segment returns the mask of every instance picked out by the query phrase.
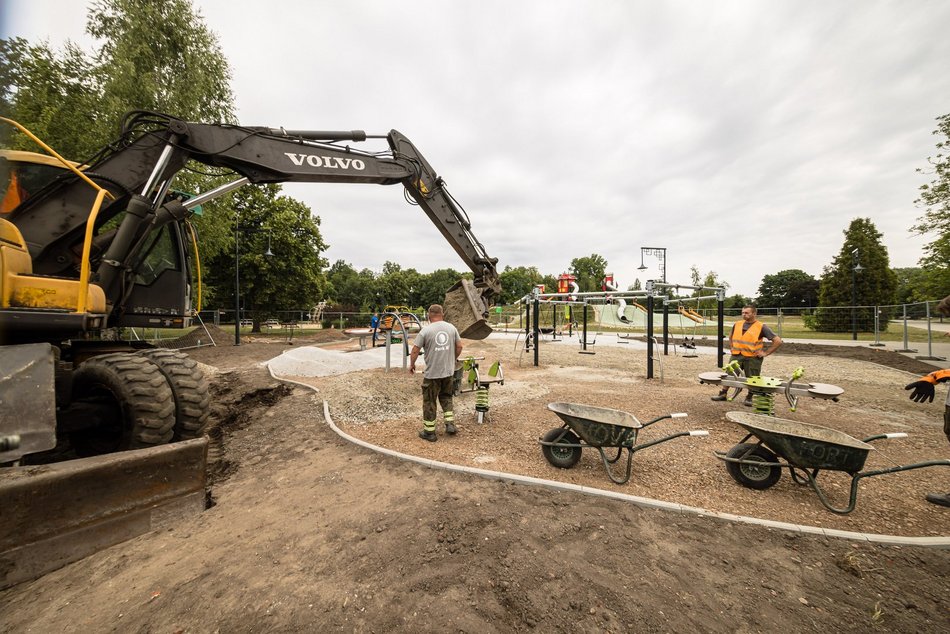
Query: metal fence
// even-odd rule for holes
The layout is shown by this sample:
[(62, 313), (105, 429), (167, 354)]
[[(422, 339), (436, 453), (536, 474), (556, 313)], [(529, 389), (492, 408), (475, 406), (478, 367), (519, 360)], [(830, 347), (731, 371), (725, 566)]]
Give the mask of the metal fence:
[[(921, 352), (922, 358), (942, 359), (934, 355), (933, 343), (950, 343), (950, 334), (943, 325), (950, 323), (950, 319), (939, 316), (935, 311), (936, 301), (877, 306), (803, 307), (758, 308), (758, 318), (786, 340), (823, 340), (856, 341), (870, 346), (897, 345), (900, 352)], [(269, 312), (277, 317), (263, 326), (264, 332), (279, 332), (282, 326), (291, 324), (301, 328), (339, 328), (370, 327), (373, 312), (324, 311), (319, 315), (310, 309)], [(668, 308), (668, 329), (671, 337), (714, 338), (717, 332), (716, 307), (700, 306), (689, 310), (699, 318), (685, 317), (673, 306)], [(581, 329), (583, 308), (580, 304), (568, 306), (542, 303), (539, 318), (540, 327), (564, 333)], [(588, 330), (645, 334), (645, 319), (635, 319), (626, 324), (604, 318), (614, 305), (591, 304), (588, 309)], [(525, 305), (502, 305), (491, 308), (488, 323), (498, 332), (520, 332), (526, 328)], [(235, 311), (231, 310), (203, 310), (199, 316), (202, 323), (228, 329), (233, 328)], [(153, 329), (131, 329), (131, 337), (159, 343), (180, 338), (181, 332)], [(730, 324), (741, 319), (741, 308), (724, 310), (727, 337)], [(663, 325), (662, 306), (658, 301), (654, 319), (654, 328), (658, 333)], [(252, 313), (242, 313), (242, 333), (251, 333)], [(414, 311), (420, 319), (424, 319), (424, 311)]]

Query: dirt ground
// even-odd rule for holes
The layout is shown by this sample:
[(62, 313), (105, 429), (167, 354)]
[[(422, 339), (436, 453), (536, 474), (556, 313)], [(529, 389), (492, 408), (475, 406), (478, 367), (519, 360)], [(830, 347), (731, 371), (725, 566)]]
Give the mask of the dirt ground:
[[(189, 354), (213, 368), (214, 416), (210, 509), (170, 530), (143, 535), (0, 594), (0, 631), (124, 632), (401, 631), (741, 632), (790, 631), (946, 631), (950, 622), (950, 551), (879, 545), (803, 535), (691, 515), (648, 510), (624, 502), (454, 474), (386, 457), (341, 440), (324, 423), (322, 401), (327, 397), (333, 417), (347, 432), (440, 460), (506, 471), (518, 463), (544, 477), (594, 485), (709, 508), (741, 506), (743, 515), (787, 514), (812, 525), (908, 535), (949, 534), (948, 515), (920, 500), (925, 491), (946, 489), (950, 479), (933, 468), (863, 481), (856, 511), (844, 520), (821, 509), (813, 493), (791, 485), (787, 473), (775, 488), (757, 493), (736, 485), (710, 453), (739, 441), (742, 434), (722, 416), (736, 405), (709, 402), (715, 388), (698, 385), (694, 374), (711, 369), (703, 359), (665, 358), (663, 384), (643, 380), (643, 357), (604, 348), (591, 358), (542, 346), (542, 367), (519, 366), (510, 343), (470, 342), (466, 352), (505, 357), (506, 384), (492, 388), (492, 421), (480, 426), (471, 419), (472, 394), (459, 396), (460, 434), (429, 444), (415, 438), (418, 379), (396, 372), (369, 371), (311, 380), (320, 391), (278, 383), (260, 364), (291, 346), (248, 338), (244, 345), (194, 349)], [(887, 368), (885, 359), (897, 354), (874, 352), (873, 362), (804, 356), (790, 346), (766, 362), (768, 373), (778, 375), (804, 364), (808, 380), (839, 384), (847, 390), (840, 404), (806, 399), (793, 416), (780, 404), (777, 414), (863, 432), (908, 430), (910, 438), (882, 443), (869, 461), (948, 456), (947, 443), (941, 439), (938, 404), (910, 404), (900, 386), (924, 367)], [(680, 438), (636, 454), (631, 483), (615, 488), (589, 450), (573, 470), (556, 470), (543, 460), (536, 437), (560, 421), (538, 404), (557, 400), (585, 402), (631, 411), (643, 420), (673, 409), (688, 411), (689, 428), (709, 428), (710, 438)], [(294, 345), (331, 344), (340, 335), (332, 331), (295, 339)], [(674, 432), (680, 420), (656, 424)], [(401, 413), (393, 419), (373, 419), (389, 412)], [(680, 476), (697, 472), (684, 486)]]

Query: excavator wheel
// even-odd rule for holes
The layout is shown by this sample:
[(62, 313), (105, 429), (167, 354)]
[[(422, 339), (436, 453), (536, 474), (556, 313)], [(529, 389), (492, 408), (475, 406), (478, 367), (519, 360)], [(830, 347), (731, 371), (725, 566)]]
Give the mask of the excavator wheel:
[(196, 362), (185, 354), (178, 351), (166, 349), (152, 349), (139, 352), (158, 366), (168, 382), (173, 392), (176, 408), (176, 417), (174, 429), (173, 441), (194, 439), (202, 435), (210, 413), (210, 395), (208, 382), (203, 371)]
[(158, 365), (146, 357), (132, 353), (113, 353), (92, 358), (84, 362), (73, 374), (72, 405), (97, 422), (95, 426), (71, 432), (69, 436), (72, 447), (82, 457), (165, 444), (172, 439), (175, 423), (175, 401), (172, 389)]

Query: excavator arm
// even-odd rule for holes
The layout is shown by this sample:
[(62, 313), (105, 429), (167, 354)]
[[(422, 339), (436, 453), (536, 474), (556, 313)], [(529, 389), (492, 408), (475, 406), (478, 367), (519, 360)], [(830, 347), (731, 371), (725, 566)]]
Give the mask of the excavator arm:
[[(482, 337), (488, 334), (482, 318), (501, 290), (495, 258), (490, 258), (472, 232), (468, 216), (448, 192), (443, 181), (405, 135), (393, 130), (389, 134), (369, 136), (361, 131), (327, 132), (186, 122), (167, 115), (135, 111), (126, 116), (121, 137), (83, 171), (116, 199), (102, 208), (96, 219), (93, 244), (93, 281), (102, 288), (113, 315), (110, 326), (125, 313), (144, 248), (154, 243), (155, 232), (183, 221), (194, 207), (246, 184), (297, 182), (402, 185), (413, 202), (419, 205), (474, 274), (474, 283), (459, 283), (454, 288), (477, 315), (469, 319), (450, 309), (457, 304), (447, 301), (450, 315), (462, 322), (463, 335)], [(32, 257), (34, 274), (66, 277), (74, 273), (95, 192), (78, 178), (66, 175), (13, 209), (8, 217), (19, 229)], [(175, 176), (191, 161), (231, 170), (239, 176), (236, 180), (186, 202), (168, 195)], [(363, 142), (370, 138), (386, 138), (390, 152), (375, 153), (353, 148), (350, 144)], [(99, 233), (102, 226), (124, 213), (115, 230)]]

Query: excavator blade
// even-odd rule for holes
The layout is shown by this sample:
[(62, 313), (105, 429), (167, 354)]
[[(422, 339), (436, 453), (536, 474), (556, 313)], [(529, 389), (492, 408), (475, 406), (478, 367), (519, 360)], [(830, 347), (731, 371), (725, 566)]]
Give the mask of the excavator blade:
[(463, 279), (452, 286), (446, 293), (444, 304), (445, 320), (455, 325), (462, 338), (478, 340), (486, 338), (492, 331), (486, 320), (487, 310), (480, 294), (471, 280)]

